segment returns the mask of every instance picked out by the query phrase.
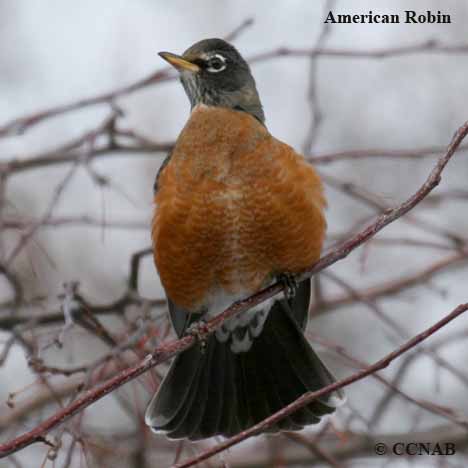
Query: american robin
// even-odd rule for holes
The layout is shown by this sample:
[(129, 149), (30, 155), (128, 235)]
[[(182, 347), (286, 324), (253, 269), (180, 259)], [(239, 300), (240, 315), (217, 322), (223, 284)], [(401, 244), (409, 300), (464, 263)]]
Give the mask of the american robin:
[[(167, 296), (172, 324), (179, 338), (200, 318), (212, 318), (233, 303), (250, 295), (281, 277), (303, 270), (319, 258), (326, 228), (324, 213), (325, 202), (321, 180), (313, 168), (289, 146), (273, 137), (266, 128), (263, 110), (249, 66), (233, 46), (220, 39), (207, 39), (196, 43), (181, 56), (166, 52), (159, 54), (179, 71), (180, 79), (191, 104), (191, 114), (172, 151), (160, 168), (155, 183), (155, 213), (152, 226), (155, 263)], [(303, 334), (307, 322), (311, 288), (309, 280), (296, 285), (295, 296), (272, 299), (228, 321), (207, 340), (205, 347), (195, 346), (176, 357), (159, 389), (146, 410), (146, 422), (155, 432), (163, 432), (170, 438), (201, 439), (216, 435), (231, 436), (261, 421), (308, 391), (314, 391), (333, 382), (334, 378), (310, 346)], [(340, 393), (318, 399), (271, 427), (269, 431), (296, 430), (319, 421), (321, 416), (334, 412)]]

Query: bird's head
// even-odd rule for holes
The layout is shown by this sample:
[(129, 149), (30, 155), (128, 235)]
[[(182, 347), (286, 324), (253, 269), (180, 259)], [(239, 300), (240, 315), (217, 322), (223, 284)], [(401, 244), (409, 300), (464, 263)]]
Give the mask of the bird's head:
[(264, 123), (264, 115), (254, 79), (247, 63), (233, 46), (221, 39), (206, 39), (194, 44), (181, 55), (160, 51), (159, 55), (178, 70), (182, 84), (191, 103), (192, 108), (199, 104), (232, 108), (250, 113), (260, 121)]

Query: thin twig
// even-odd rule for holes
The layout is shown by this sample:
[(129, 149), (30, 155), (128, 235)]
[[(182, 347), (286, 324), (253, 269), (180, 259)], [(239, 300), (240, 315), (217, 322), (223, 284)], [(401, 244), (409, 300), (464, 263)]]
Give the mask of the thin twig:
[[(341, 48), (300, 48), (280, 47), (251, 57), (249, 61), (255, 63), (283, 57), (309, 58), (313, 56), (321, 56), (329, 58), (356, 59), (370, 59), (375, 58), (379, 59), (418, 54), (418, 53), (463, 55), (468, 53), (468, 44), (464, 43), (452, 45), (443, 44), (435, 40), (430, 40), (410, 45), (398, 47), (369, 50), (360, 50)], [(137, 91), (142, 90), (149, 86), (177, 78), (168, 67), (163, 69), (152, 73), (130, 84), (105, 93), (92, 96), (15, 119), (0, 126), (0, 137), (22, 133), (31, 127), (47, 119), (79, 109), (108, 103)]]
[(179, 464), (173, 466), (175, 468), (188, 468), (221, 452), (263, 431), (273, 424), (274, 424), (320, 397), (327, 395), (330, 393), (349, 385), (387, 367), (397, 358), (435, 333), (456, 318), (468, 310), (468, 303), (460, 305), (442, 319), (424, 331), (420, 333), (395, 350), (365, 369), (355, 373), (348, 377), (340, 380), (317, 391), (307, 393), (263, 421), (215, 446), (199, 455)]
[[(59, 411), (30, 431), (0, 446), (0, 459), (42, 439), (46, 434), (101, 398), (155, 366), (184, 351), (196, 342), (195, 336), (189, 335), (178, 340), (170, 342), (159, 347), (150, 355), (139, 363), (122, 371), (96, 388), (89, 390), (74, 402)], [(445, 154), (441, 156), (426, 181), (416, 193), (400, 205), (388, 210), (362, 231), (333, 250), (304, 272), (295, 278), (299, 281), (306, 279), (347, 256), (351, 252), (376, 234), (386, 226), (405, 214), (425, 198), (440, 181), (442, 172), (460, 144), (468, 133), (468, 121), (455, 134)], [(459, 307), (441, 321), (409, 341), (403, 346), (369, 368), (312, 394), (307, 394), (263, 422), (218, 446), (210, 452), (205, 452), (201, 459), (195, 458), (193, 463), (209, 457), (256, 433), (263, 428), (289, 414), (299, 407), (294, 405), (307, 404), (315, 398), (349, 384), (385, 367), (394, 359), (432, 334), (466, 310), (468, 305), (464, 305)], [(215, 331), (225, 321), (235, 315), (245, 311), (283, 291), (284, 286), (282, 282), (278, 282), (244, 300), (235, 303), (223, 312), (206, 323), (202, 335), (203, 340)]]

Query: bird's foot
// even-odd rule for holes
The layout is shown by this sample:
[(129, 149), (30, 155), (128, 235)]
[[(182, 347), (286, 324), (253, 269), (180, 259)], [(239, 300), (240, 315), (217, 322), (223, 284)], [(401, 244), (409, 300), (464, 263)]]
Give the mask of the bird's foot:
[(197, 341), (200, 347), (201, 352), (204, 353), (207, 345), (207, 339), (206, 334), (207, 336), (208, 328), (206, 322), (202, 317), (200, 319), (193, 323), (187, 328), (186, 333), (193, 336)]
[(290, 273), (283, 273), (278, 276), (278, 281), (283, 284), (284, 293), (286, 299), (290, 299), (294, 298), (297, 292), (299, 285), (294, 275)]

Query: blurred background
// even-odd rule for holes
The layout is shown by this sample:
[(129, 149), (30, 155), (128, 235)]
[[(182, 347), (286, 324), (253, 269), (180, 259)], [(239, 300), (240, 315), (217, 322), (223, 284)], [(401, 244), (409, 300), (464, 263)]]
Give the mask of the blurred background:
[[(159, 166), (191, 111), (184, 90), (156, 53), (165, 50), (181, 53), (193, 43), (207, 37), (229, 37), (252, 66), (270, 132), (306, 155), (324, 177), (329, 204), (327, 249), (350, 237), (386, 208), (397, 205), (420, 187), (457, 128), (468, 119), (465, 102), (468, 69), (467, 4), (459, 1), (402, 0), (313, 2), (301, 0), (276, 1), (210, 0), (194, 2), (151, 0), (58, 1), (18, 0), (0, 2), (0, 440), (4, 442), (29, 429), (79, 395), (81, 384), (90, 387), (141, 356), (172, 334), (167, 325), (163, 291), (149, 254), (153, 182)], [(449, 164), (438, 189), (410, 213), (317, 278), (309, 328), (311, 341), (338, 377), (345, 377), (367, 363), (372, 363), (468, 299), (468, 161), (462, 149)], [(298, 435), (260, 436), (231, 449), (205, 466), (253, 467), (258, 466), (467, 466), (468, 372), (466, 366), (468, 317), (461, 317), (380, 374), (383, 381), (370, 377), (347, 388), (347, 402), (333, 418)], [(97, 403), (49, 437), (63, 446), (56, 450), (39, 443), (1, 462), (0, 466), (47, 467), (164, 467), (202, 451), (217, 441), (194, 444), (169, 442), (144, 430), (142, 412), (166, 367), (162, 366)], [(452, 24), (323, 24), (323, 17), (331, 10), (336, 14), (404, 14), (405, 9), (450, 13)], [(374, 457), (374, 441), (412, 441), (415, 435), (428, 442), (456, 441), (457, 453), (454, 457)], [(136, 293), (132, 255), (142, 252)]]

